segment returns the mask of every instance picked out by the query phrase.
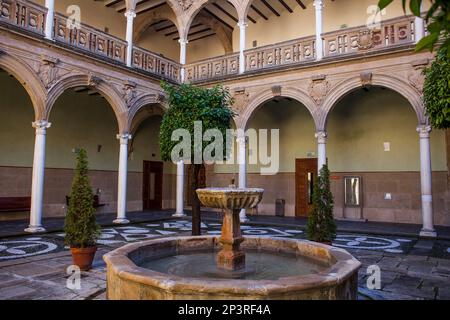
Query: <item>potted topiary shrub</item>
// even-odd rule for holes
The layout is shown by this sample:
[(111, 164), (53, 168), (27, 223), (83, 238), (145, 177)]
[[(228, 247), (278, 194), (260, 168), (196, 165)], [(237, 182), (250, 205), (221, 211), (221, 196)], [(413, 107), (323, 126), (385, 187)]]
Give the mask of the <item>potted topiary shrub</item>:
[(64, 229), (65, 229), (65, 242), (70, 248), (72, 255), (74, 264), (84, 271), (91, 269), (93, 260), (97, 249), (96, 242), (100, 233), (100, 228), (96, 221), (95, 213), (96, 211), (93, 205), (93, 195), (88, 175), (88, 167), (87, 154), (85, 150), (81, 149), (77, 155), (77, 164), (70, 194)]
[(336, 236), (336, 224), (333, 215), (333, 209), (334, 203), (333, 196), (330, 189), (330, 173), (326, 164), (321, 169), (313, 190), (313, 206), (312, 211), (309, 217), (306, 230), (308, 239), (312, 241), (319, 242), (326, 244), (331, 245)]

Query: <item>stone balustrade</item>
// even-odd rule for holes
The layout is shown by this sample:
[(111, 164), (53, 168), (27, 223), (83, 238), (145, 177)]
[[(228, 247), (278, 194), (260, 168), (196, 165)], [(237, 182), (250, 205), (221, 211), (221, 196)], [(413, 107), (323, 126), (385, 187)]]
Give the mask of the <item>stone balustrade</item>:
[(126, 58), (126, 52), (127, 42), (101, 31), (81, 23), (77, 26), (71, 26), (70, 22), (66, 16), (56, 13), (55, 12), (54, 39), (61, 42), (89, 52), (96, 55), (107, 58), (124, 63)]
[(45, 18), (47, 9), (43, 7), (28, 1), (16, 0), (13, 1), (9, 0), (10, 1), (0, 0), (0, 22), (4, 22), (35, 33), (42, 35), (44, 34)]
[(178, 63), (169, 59), (160, 56), (156, 54), (138, 47), (134, 47), (133, 52), (132, 67), (143, 70), (151, 73), (156, 74), (164, 78), (170, 79), (174, 81), (180, 81), (180, 75), (181, 65)]
[(257, 48), (245, 51), (246, 71), (259, 70), (273, 67), (302, 62), (311, 61), (315, 60), (315, 37), (311, 36), (312, 37), (306, 37)]
[(226, 76), (235, 75), (239, 74), (239, 55), (238, 53), (204, 60), (190, 64), (186, 65), (186, 77), (187, 81), (192, 82), (221, 78)]
[(414, 43), (414, 16), (406, 16), (387, 20), (379, 24), (379, 27), (371, 28), (364, 26), (344, 29), (323, 34), (324, 48), (324, 56), (327, 57), (362, 52), (373, 51), (400, 45), (410, 44)]

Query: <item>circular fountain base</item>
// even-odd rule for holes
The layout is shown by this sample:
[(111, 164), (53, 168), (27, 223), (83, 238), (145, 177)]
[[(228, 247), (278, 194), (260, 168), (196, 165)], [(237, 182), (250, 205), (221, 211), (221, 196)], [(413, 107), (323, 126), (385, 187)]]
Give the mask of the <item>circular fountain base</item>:
[[(131, 244), (115, 250), (103, 256), (107, 266), (107, 298), (114, 300), (153, 300), (188, 299), (201, 300), (224, 299), (228, 300), (257, 299), (357, 299), (357, 272), (361, 263), (344, 250), (303, 240), (246, 237), (240, 248), (249, 254), (249, 261), (251, 261), (251, 253), (272, 255), (276, 257), (287, 257), (301, 263), (301, 266), (292, 265), (298, 272), (291, 270), (286, 273), (277, 271), (259, 279), (258, 264), (236, 272), (212, 269), (205, 266), (206, 272), (187, 276), (185, 268), (165, 263), (165, 259), (170, 262), (172, 258), (182, 257), (193, 268), (201, 264), (194, 258), (198, 254), (210, 254), (211, 260), (221, 247), (218, 237), (209, 236), (182, 237), (153, 240)], [(306, 260), (307, 268), (302, 268)], [(284, 260), (279, 260), (282, 265)]]

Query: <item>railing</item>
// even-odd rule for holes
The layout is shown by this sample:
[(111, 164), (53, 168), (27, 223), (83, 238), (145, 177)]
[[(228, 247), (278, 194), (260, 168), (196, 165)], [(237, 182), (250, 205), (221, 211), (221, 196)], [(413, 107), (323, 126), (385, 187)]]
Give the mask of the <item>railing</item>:
[(249, 50), (245, 52), (246, 71), (259, 70), (284, 65), (297, 63), (316, 59), (315, 58), (315, 37), (311, 36), (279, 43), (254, 49)]
[(186, 77), (187, 81), (192, 82), (204, 80), (220, 78), (225, 76), (238, 74), (239, 70), (239, 54), (232, 54), (228, 55), (204, 60), (190, 64), (186, 65)]
[(133, 47), (133, 53), (132, 66), (139, 69), (176, 81), (180, 81), (180, 75), (181, 65), (171, 60), (162, 57), (156, 54), (138, 47)]
[(68, 18), (61, 14), (55, 13), (54, 36), (54, 40), (62, 42), (97, 55), (115, 60), (124, 63), (126, 62), (126, 54), (127, 42), (84, 24), (80, 24), (78, 28), (74, 27), (70, 28), (70, 22), (67, 22)]
[(14, 0), (15, 1), (9, 0), (10, 1), (0, 0), (0, 21), (6, 22), (10, 24), (27, 30), (42, 35), (44, 34), (45, 20), (47, 9), (35, 4), (28, 1)]
[(365, 27), (356, 27), (327, 33), (323, 34), (324, 44), (324, 55), (327, 57), (352, 53), (374, 51), (394, 46), (414, 43), (414, 17), (409, 16), (393, 19), (382, 22), (379, 28), (371, 29)]

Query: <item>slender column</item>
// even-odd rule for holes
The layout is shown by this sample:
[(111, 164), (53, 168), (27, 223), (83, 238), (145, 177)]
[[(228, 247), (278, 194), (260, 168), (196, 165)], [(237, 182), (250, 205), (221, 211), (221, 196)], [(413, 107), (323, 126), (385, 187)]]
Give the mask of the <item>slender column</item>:
[(433, 221), (432, 192), (432, 175), (431, 164), (430, 141), (431, 126), (425, 125), (420, 125), (416, 128), (420, 138), (420, 151), (421, 185), (422, 214), (423, 222), (423, 227), (420, 233), (421, 236), (430, 237), (436, 237), (436, 232), (434, 228)]
[(424, 20), (420, 17), (415, 17), (414, 25), (415, 35), (415, 42), (418, 43), (425, 35)]
[(181, 72), (181, 82), (185, 82), (185, 72), (186, 56), (188, 40), (183, 39), (179, 39), (180, 47), (180, 64), (182, 65)]
[(240, 20), (242, 21), (239, 21), (238, 25), (240, 29), (240, 40), (239, 69), (239, 73), (241, 74), (245, 72), (245, 58), (244, 51), (246, 48), (246, 29), (248, 25), (247, 21), (244, 20)]
[(44, 189), (45, 163), (46, 135), (46, 131), (51, 125), (50, 123), (44, 120), (39, 120), (31, 124), (36, 129), (35, 142), (33, 166), (31, 199), (30, 222), (29, 227), (24, 230), (30, 233), (44, 232), (46, 231), (42, 226), (43, 197)]
[(315, 135), (318, 141), (318, 172), (319, 170), (319, 173), (323, 166), (327, 164), (326, 146), (327, 140), (327, 132), (325, 131), (320, 131), (315, 134)]
[(130, 134), (125, 133), (117, 135), (117, 139), (119, 139), (120, 143), (119, 167), (118, 176), (118, 188), (117, 211), (117, 218), (113, 223), (120, 224), (126, 224), (130, 222), (126, 218), (126, 213), (127, 191), (127, 182), (128, 160), (128, 142), (131, 138)]
[(315, 13), (316, 29), (316, 59), (320, 61), (323, 57), (323, 42), (322, 38), (323, 28), (323, 22), (322, 11), (324, 6), (323, 1), (324, 0), (314, 0)]
[(186, 215), (184, 212), (184, 162), (181, 160), (177, 162), (177, 176), (176, 207), (176, 211), (173, 217), (185, 217)]
[[(246, 147), (247, 143), (246, 138), (245, 136), (239, 136), (235, 139), (238, 145), (238, 153), (239, 175), (239, 188), (246, 188)], [(247, 210), (243, 209), (240, 212), (240, 221), (243, 222), (248, 222), (249, 220), (247, 216), (246, 215), (246, 211)]]
[(127, 47), (127, 51), (126, 62), (128, 67), (132, 67), (132, 62), (133, 42), (133, 25), (134, 19), (136, 16), (136, 14), (134, 10), (130, 10), (126, 11), (125, 16), (127, 19), (126, 35)]
[(54, 0), (45, 0), (45, 6), (47, 9), (46, 21), (45, 26), (45, 37), (46, 39), (53, 40), (54, 19)]

